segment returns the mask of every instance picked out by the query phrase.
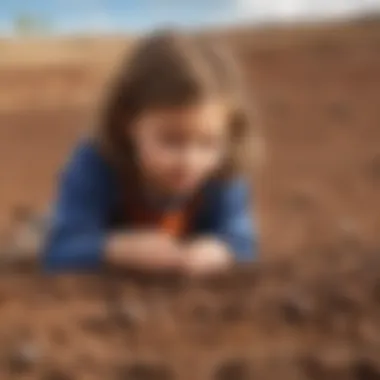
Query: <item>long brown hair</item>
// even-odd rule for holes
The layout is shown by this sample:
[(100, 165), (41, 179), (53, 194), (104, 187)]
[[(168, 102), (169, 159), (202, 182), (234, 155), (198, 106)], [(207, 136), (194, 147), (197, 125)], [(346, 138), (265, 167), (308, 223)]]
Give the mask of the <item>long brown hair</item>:
[(217, 96), (227, 103), (229, 112), (230, 147), (228, 157), (221, 171), (222, 176), (236, 174), (243, 168), (244, 154), (243, 144), (247, 142), (247, 138), (251, 130), (250, 119), (246, 108), (240, 80), (236, 66), (225, 48), (199, 37), (185, 33), (169, 31), (155, 32), (141, 40), (122, 64), (121, 68), (110, 89), (96, 137), (98, 143), (102, 152), (108, 160), (126, 175), (131, 168), (135, 167), (134, 162), (133, 146), (126, 136), (124, 129), (143, 111), (151, 108), (179, 106), (191, 104), (212, 96)]

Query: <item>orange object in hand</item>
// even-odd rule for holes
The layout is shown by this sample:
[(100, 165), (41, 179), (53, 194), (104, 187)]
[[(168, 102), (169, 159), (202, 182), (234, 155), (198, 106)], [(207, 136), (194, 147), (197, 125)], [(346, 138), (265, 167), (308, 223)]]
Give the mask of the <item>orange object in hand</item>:
[(176, 238), (183, 238), (191, 231), (194, 215), (197, 209), (198, 199), (191, 200), (181, 208), (173, 210), (159, 211), (151, 210), (141, 202), (129, 202), (129, 209), (127, 210), (129, 218), (134, 228), (151, 229), (156, 229), (154, 230), (165, 232)]
[(165, 232), (175, 237), (179, 238), (185, 236), (188, 231), (190, 227), (190, 223), (189, 216), (187, 210), (180, 210), (155, 213), (140, 209), (133, 212), (131, 216), (134, 227), (139, 228), (151, 228), (155, 229), (159, 231)]

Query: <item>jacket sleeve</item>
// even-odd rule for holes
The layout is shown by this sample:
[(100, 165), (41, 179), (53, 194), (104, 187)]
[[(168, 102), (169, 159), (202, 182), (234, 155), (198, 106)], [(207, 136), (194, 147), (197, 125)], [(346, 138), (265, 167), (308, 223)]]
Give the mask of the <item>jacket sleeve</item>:
[(108, 175), (106, 164), (97, 153), (93, 147), (88, 144), (83, 144), (77, 148), (61, 174), (57, 198), (42, 260), (45, 271), (50, 272), (84, 271), (97, 269), (101, 266), (106, 236), (106, 224), (108, 212), (108, 201), (109, 196), (107, 187)]
[(244, 180), (236, 180), (225, 183), (218, 187), (212, 196), (210, 201), (212, 202), (211, 215), (209, 219), (209, 233), (228, 244), (231, 250), (235, 255), (236, 262), (246, 262), (255, 259), (257, 249), (255, 228), (252, 216), (252, 209), (250, 199), (250, 188)]

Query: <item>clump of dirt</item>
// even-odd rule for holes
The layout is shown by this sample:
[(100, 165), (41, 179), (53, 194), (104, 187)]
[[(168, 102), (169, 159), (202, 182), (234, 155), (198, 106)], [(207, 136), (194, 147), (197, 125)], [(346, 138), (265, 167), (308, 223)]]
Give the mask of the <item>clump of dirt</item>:
[(130, 272), (105, 271), (99, 274), (51, 277), (43, 275), (29, 265), (8, 266), (0, 278), (0, 367), (2, 379), (140, 379), (144, 380), (199, 379), (232, 380), (259, 379), (338, 379), (380, 379), (380, 256), (374, 253), (324, 253), (320, 254), (236, 268), (227, 274), (205, 279), (191, 279), (170, 274), (152, 277)]

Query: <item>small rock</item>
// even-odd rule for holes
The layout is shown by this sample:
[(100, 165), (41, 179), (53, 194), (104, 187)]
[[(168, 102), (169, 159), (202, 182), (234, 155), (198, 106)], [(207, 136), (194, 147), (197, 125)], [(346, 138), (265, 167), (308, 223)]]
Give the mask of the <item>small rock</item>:
[(350, 106), (346, 103), (341, 101), (334, 101), (336, 102), (331, 102), (327, 107), (327, 111), (329, 116), (333, 121), (340, 122), (347, 122), (350, 120), (351, 116), (351, 110)]
[(214, 380), (248, 380), (251, 378), (248, 364), (242, 359), (234, 359), (229, 361), (221, 363), (216, 370), (214, 377)]
[(51, 331), (51, 335), (50, 335), (52, 342), (59, 346), (64, 346), (68, 344), (68, 339), (69, 341), (68, 334), (68, 333), (63, 330), (65, 329), (56, 328)]
[(324, 379), (325, 375), (324, 369), (323, 365), (319, 359), (313, 356), (307, 355), (303, 356), (305, 357), (300, 358), (299, 363), (298, 363), (301, 370), (305, 375), (305, 377), (309, 380), (320, 380)]
[(14, 348), (12, 351), (9, 358), (9, 369), (11, 373), (16, 374), (21, 374), (30, 371), (38, 362), (41, 358), (42, 354), (38, 346), (32, 343), (27, 343)]
[(201, 322), (202, 323), (212, 321), (215, 315), (214, 310), (211, 306), (210, 306), (206, 304), (200, 304), (202, 303), (195, 305), (191, 313), (192, 318), (197, 322)]
[(359, 360), (354, 366), (352, 370), (353, 374), (353, 378), (356, 380), (380, 380), (380, 368), (375, 365), (376, 364), (369, 362), (371, 361), (363, 360)]
[(146, 311), (139, 305), (126, 303), (120, 306), (119, 305), (115, 306), (111, 314), (112, 315), (112, 319), (119, 327), (126, 328), (131, 328), (135, 327), (143, 322), (146, 318)]
[(299, 361), (301, 371), (305, 374), (306, 379), (311, 380), (346, 380), (351, 379), (350, 374), (350, 370), (348, 361), (335, 362), (331, 362), (312, 356), (307, 355)]
[(305, 322), (307, 318), (308, 318), (312, 311), (312, 306), (309, 301), (309, 300), (304, 297), (300, 295), (289, 295), (280, 300), (280, 312), (285, 322), (292, 325), (298, 325)]
[(109, 322), (106, 315), (90, 315), (92, 316), (88, 316), (79, 322), (82, 328), (82, 329), (88, 332), (96, 334), (107, 334), (109, 331)]
[(244, 311), (242, 305), (239, 304), (235, 302), (236, 303), (229, 303), (223, 307), (222, 308), (220, 312), (221, 316), (221, 318), (224, 322), (231, 323), (237, 322), (243, 318), (244, 316)]
[(51, 369), (42, 375), (41, 380), (75, 380), (75, 377), (61, 370), (55, 369)]
[(379, 154), (372, 158), (372, 159), (368, 164), (367, 169), (368, 177), (371, 182), (375, 185), (378, 185), (380, 182), (380, 154)]
[(348, 295), (341, 292), (341, 291), (336, 290), (329, 293), (326, 298), (327, 304), (326, 306), (329, 310), (339, 314), (350, 314), (355, 311), (357, 306), (354, 299)]
[(118, 370), (116, 375), (115, 380), (174, 380), (174, 373), (170, 370), (169, 366), (163, 364), (149, 363), (136, 363), (129, 366), (123, 366)]
[(295, 213), (303, 213), (308, 212), (313, 209), (315, 205), (315, 201), (311, 195), (303, 192), (298, 191), (290, 195), (287, 201), (287, 205), (290, 210), (291, 211)]
[(372, 292), (375, 300), (380, 303), (380, 279), (376, 281), (373, 287), (373, 291)]

